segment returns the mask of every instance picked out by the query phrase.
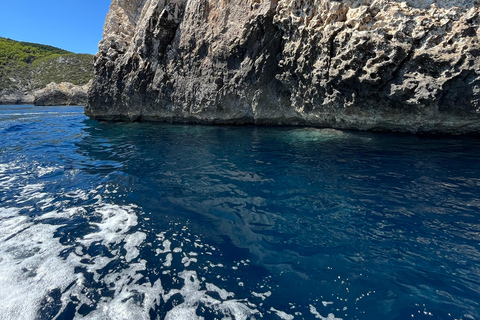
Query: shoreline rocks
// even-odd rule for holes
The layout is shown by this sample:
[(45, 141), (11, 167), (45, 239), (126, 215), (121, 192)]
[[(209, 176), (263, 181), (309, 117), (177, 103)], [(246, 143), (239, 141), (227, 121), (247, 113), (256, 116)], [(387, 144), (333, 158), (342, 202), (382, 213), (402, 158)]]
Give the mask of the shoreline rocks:
[(473, 0), (411, 0), (403, 1), (375, 0), (348, 0), (340, 2), (329, 0), (267, 0), (235, 1), (203, 0), (131, 1), (113, 0), (104, 28), (104, 36), (95, 59), (95, 77), (89, 92), (86, 114), (93, 119), (131, 121), (144, 120), (205, 123), (289, 125), (303, 125), (347, 129), (455, 133), (480, 132), (480, 5)]
[(20, 92), (16, 91), (14, 92), (6, 92), (0, 93), (0, 105), (33, 105), (34, 101), (34, 94), (31, 92)]
[(85, 85), (81, 86), (75, 85), (67, 82), (63, 82), (59, 84), (53, 83), (48, 84), (45, 88), (38, 90), (34, 93), (34, 105), (41, 106), (68, 105), (85, 105), (87, 101), (87, 94), (90, 84)]
[(59, 84), (52, 82), (44, 88), (28, 92), (17, 92), (5, 93), (0, 96), (0, 105), (26, 105), (49, 106), (77, 105), (85, 105), (87, 101), (87, 95), (91, 82), (82, 86), (66, 82), (59, 83)]

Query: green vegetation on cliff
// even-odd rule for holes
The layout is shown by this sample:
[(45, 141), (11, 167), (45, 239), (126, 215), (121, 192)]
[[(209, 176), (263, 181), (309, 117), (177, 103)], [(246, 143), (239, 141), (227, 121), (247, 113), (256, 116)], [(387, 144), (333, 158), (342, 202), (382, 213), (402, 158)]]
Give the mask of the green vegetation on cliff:
[(25, 92), (45, 87), (49, 82), (69, 82), (78, 85), (85, 85), (93, 76), (93, 56), (86, 54), (75, 54), (65, 50), (50, 46), (25, 42), (20, 42), (0, 37), (0, 92), (16, 91)]
[(1, 67), (5, 66), (9, 64), (16, 64), (22, 66), (26, 66), (31, 63), (37, 59), (49, 56), (55, 54), (70, 54), (71, 52), (57, 48), (45, 45), (24, 42), (20, 42), (0, 37), (0, 65)]
[(83, 85), (89, 82), (93, 76), (93, 56), (86, 54), (66, 54), (62, 55), (52, 55), (36, 60), (32, 63), (31, 68), (34, 84), (42, 88), (51, 82), (61, 83), (59, 82), (69, 82), (78, 85)]

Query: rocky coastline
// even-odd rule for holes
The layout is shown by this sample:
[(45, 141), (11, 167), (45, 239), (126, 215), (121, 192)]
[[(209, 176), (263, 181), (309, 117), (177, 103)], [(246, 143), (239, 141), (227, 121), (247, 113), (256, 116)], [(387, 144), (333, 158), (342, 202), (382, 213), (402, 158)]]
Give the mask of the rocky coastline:
[(87, 94), (93, 75), (93, 55), (87, 54), (78, 54), (48, 45), (18, 41), (7, 38), (0, 37), (0, 105), (32, 104), (41, 105), (85, 105), (87, 101)]
[(87, 95), (90, 83), (82, 86), (72, 84), (67, 82), (63, 82), (59, 84), (55, 83), (51, 83), (44, 88), (36, 91), (34, 94), (34, 100), (33, 104), (39, 106), (67, 105), (85, 105), (87, 101)]
[(91, 83), (84, 85), (76, 85), (66, 82), (59, 83), (59, 84), (52, 82), (44, 88), (25, 92), (17, 91), (0, 93), (0, 105), (26, 105), (49, 106), (78, 105), (85, 105), (87, 102), (87, 94)]
[(145, 120), (179, 122), (235, 124), (301, 125), (347, 129), (455, 133), (480, 132), (480, 4), (472, 0), (348, 0), (344, 1), (320, 0), (258, 0), (244, 1), (222, 0), (113, 0), (104, 26), (104, 36), (95, 59), (95, 76), (88, 95), (86, 114), (93, 119), (132, 121)]

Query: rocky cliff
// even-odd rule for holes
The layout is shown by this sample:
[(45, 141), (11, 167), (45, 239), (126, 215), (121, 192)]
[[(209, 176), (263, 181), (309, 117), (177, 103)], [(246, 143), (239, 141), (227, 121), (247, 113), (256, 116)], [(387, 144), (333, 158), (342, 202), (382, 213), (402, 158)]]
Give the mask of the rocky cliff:
[(92, 118), (108, 120), (153, 120), (209, 123), (314, 125), (325, 127), (416, 132), (480, 132), (480, 4), (472, 0), (213, 0), (113, 0), (104, 29), (104, 36), (95, 59), (95, 79), (90, 91), (86, 114)]

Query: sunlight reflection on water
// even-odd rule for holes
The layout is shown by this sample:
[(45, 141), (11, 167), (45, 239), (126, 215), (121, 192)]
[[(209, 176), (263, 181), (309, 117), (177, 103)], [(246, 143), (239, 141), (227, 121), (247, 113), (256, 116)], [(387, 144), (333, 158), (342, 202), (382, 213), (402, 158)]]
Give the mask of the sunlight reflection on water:
[(448, 138), (338, 131), (330, 129), (168, 125), (151, 123), (102, 123), (86, 119), (82, 107), (49, 107), (1, 106), (0, 114), (0, 319), (343, 319), (441, 319), (480, 318), (480, 276), (480, 199), (480, 144), (475, 138), (463, 137)]

